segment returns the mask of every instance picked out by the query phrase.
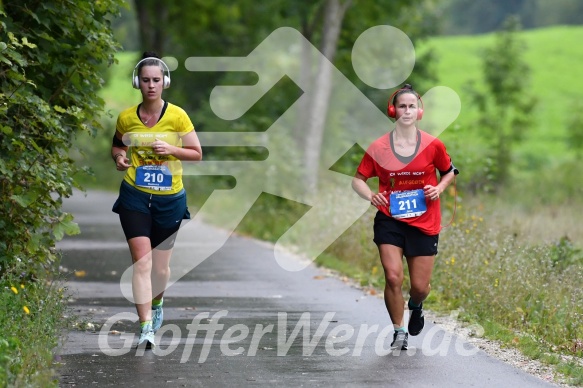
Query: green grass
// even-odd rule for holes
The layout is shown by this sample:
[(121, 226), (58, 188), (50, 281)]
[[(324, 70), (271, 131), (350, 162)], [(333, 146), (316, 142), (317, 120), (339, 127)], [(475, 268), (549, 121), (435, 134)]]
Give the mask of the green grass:
[[(549, 155), (552, 163), (558, 163), (571, 154), (567, 152), (566, 135), (566, 126), (583, 95), (583, 81), (577, 70), (583, 60), (583, 50), (575, 49), (583, 39), (583, 27), (575, 26), (561, 26), (549, 28), (521, 31), (518, 36), (527, 45), (523, 57), (531, 68), (531, 88), (529, 92), (536, 96), (538, 100), (535, 116), (535, 124), (528, 136), (516, 149), (517, 158), (538, 157)], [(475, 81), (479, 87), (483, 88), (481, 51), (486, 47), (491, 47), (494, 42), (494, 34), (472, 36), (458, 36), (433, 38), (419, 48), (422, 52), (428, 47), (434, 48), (439, 60), (437, 68), (438, 84), (450, 87), (458, 93), (462, 102), (462, 112), (456, 123), (463, 128), (469, 125), (475, 118), (475, 111), (466, 88), (470, 82)], [(471, 139), (477, 139), (470, 134), (463, 134)], [(447, 131), (444, 135), (447, 140)]]
[(0, 334), (0, 386), (21, 387), (29, 386), (42, 387), (57, 386), (57, 376), (54, 370), (50, 367), (53, 363), (53, 349), (58, 345), (57, 340), (61, 334), (59, 330), (67, 325), (68, 320), (63, 318), (66, 309), (65, 292), (61, 285), (55, 281), (43, 280), (34, 280), (18, 275), (14, 272), (6, 273), (0, 279), (0, 324), (2, 330)]

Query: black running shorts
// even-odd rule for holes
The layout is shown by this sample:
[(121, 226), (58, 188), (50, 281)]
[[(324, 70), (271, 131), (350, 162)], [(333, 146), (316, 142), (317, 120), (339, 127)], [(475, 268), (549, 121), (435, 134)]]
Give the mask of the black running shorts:
[(112, 210), (119, 215), (122, 227), (127, 240), (137, 237), (150, 237), (152, 248), (167, 250), (173, 247), (175, 240), (175, 233), (179, 230), (182, 220), (191, 218), (186, 203), (186, 195), (184, 190), (176, 194), (164, 195), (148, 194), (137, 189), (122, 180), (119, 197), (115, 203)]
[(393, 245), (402, 248), (405, 257), (426, 256), (432, 256), (437, 254), (438, 250), (438, 246), (439, 234), (435, 235), (426, 235), (417, 228), (395, 219), (379, 211), (376, 215), (374, 221), (374, 237), (373, 241), (378, 245), (387, 244)]

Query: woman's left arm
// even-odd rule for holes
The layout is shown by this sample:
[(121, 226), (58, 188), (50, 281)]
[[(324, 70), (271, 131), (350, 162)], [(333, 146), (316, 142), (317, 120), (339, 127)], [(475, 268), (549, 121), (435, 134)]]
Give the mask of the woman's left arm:
[(428, 185), (424, 186), (424, 195), (432, 200), (437, 200), (440, 194), (444, 192), (447, 187), (451, 184), (455, 177), (455, 170), (452, 170), (445, 175), (441, 176), (440, 181), (436, 186)]
[(437, 187), (439, 191), (439, 194), (445, 191), (445, 190), (451, 183), (454, 179), (456, 174), (455, 175), (454, 169), (446, 174), (442, 176), (441, 176), (439, 184), (438, 183)]
[(453, 164), (450, 157), (447, 153), (445, 146), (442, 142), (438, 141), (436, 144), (436, 155), (433, 164), (439, 172), (440, 176), (439, 182), (436, 186), (428, 185), (424, 186), (424, 195), (432, 200), (437, 200), (442, 192), (443, 193), (459, 173), (458, 169)]
[(182, 147), (174, 146), (158, 139), (155, 140), (152, 144), (153, 151), (158, 155), (171, 155), (180, 160), (187, 161), (200, 161), (202, 158), (202, 149), (196, 132), (193, 130), (182, 136)]

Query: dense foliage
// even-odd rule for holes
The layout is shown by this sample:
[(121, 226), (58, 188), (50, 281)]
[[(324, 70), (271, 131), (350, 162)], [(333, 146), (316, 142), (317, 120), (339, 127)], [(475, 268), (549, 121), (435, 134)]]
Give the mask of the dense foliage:
[(26, 269), (34, 272), (55, 260), (55, 254), (49, 249), (66, 233), (74, 233), (76, 229), (71, 216), (60, 211), (61, 199), (70, 195), (74, 185), (73, 175), (78, 172), (69, 155), (72, 140), (79, 131), (96, 131), (101, 127), (97, 119), (104, 103), (96, 94), (103, 84), (100, 70), (104, 64), (112, 64), (117, 46), (111, 36), (108, 17), (118, 12), (119, 2), (115, 0), (94, 2), (87, 1), (76, 4), (63, 0), (46, 2), (30, 1), (3, 2), (0, 50), (0, 106), (1, 136), (0, 182), (2, 186), (0, 220), (0, 273), (4, 273), (18, 262), (24, 264)]
[(118, 14), (122, 0), (81, 1), (54, 0), (48, 1), (18, 0), (0, 2), (0, 187), (0, 303), (3, 313), (0, 322), (0, 385), (26, 386), (31, 385), (45, 386), (48, 382), (43, 379), (52, 361), (51, 349), (55, 346), (63, 306), (61, 302), (62, 292), (51, 285), (50, 279), (59, 257), (53, 246), (64, 236), (78, 231), (71, 215), (61, 210), (62, 199), (71, 195), (74, 187), (74, 175), (79, 172), (68, 153), (77, 132), (96, 132), (101, 128), (97, 118), (105, 105), (96, 93), (103, 86), (102, 68), (114, 61), (113, 54), (118, 48), (110, 29), (110, 18)]

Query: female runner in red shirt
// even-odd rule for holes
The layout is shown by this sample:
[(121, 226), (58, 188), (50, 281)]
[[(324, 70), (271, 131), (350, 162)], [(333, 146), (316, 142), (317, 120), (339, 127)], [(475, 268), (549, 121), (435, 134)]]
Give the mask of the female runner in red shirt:
[[(372, 143), (361, 161), (352, 183), (353, 189), (363, 198), (371, 202), (378, 210), (374, 222), (374, 241), (377, 245), (385, 275), (385, 287), (384, 294), (385, 304), (395, 329), (392, 348), (408, 349), (408, 335), (417, 336), (424, 327), (423, 303), (430, 291), (430, 280), (437, 251), (441, 220), (439, 196), (453, 180), (458, 171), (453, 165), (444, 145), (440, 140), (417, 128), (417, 121), (422, 118), (423, 110), (419, 106), (420, 96), (407, 84), (392, 95), (388, 105), (388, 116), (396, 119), (395, 128)], [(404, 277), (402, 256), (406, 258), (410, 276), (411, 289), (408, 304), (410, 315), (408, 327), (404, 325), (404, 302), (402, 287)], [(379, 192), (373, 192), (365, 181), (372, 177), (379, 177)], [(437, 171), (441, 177), (438, 182)]]

